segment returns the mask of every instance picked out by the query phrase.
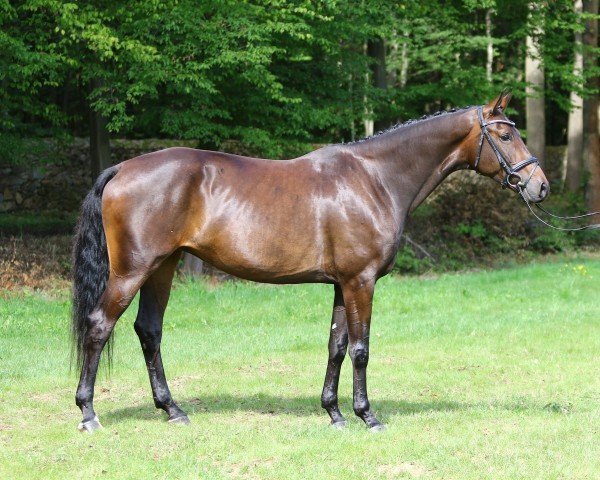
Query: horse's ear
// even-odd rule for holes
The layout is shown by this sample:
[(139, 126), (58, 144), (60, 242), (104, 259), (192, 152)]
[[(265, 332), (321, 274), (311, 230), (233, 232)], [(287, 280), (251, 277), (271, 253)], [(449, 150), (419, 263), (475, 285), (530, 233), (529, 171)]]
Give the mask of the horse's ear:
[(512, 97), (512, 92), (506, 88), (499, 96), (487, 104), (486, 108), (488, 116), (493, 116), (498, 115), (504, 112), (509, 102)]

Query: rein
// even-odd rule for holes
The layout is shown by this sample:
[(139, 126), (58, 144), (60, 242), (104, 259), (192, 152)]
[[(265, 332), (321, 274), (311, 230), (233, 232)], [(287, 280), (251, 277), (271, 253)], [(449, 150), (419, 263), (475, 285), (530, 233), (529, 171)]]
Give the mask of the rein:
[[(579, 231), (600, 229), (600, 224), (593, 224), (585, 226), (572, 228), (564, 227), (559, 227), (552, 225), (541, 218), (535, 212), (523, 192), (535, 172), (539, 166), (539, 161), (535, 156), (531, 156), (527, 159), (516, 164), (512, 165), (507, 161), (494, 141), (487, 129), (489, 125), (500, 123), (509, 125), (515, 128), (515, 123), (508, 120), (493, 120), (486, 123), (483, 116), (483, 107), (479, 106), (477, 109), (478, 118), (481, 130), (481, 135), (479, 143), (477, 156), (473, 168), (476, 172), (480, 161), (484, 139), (486, 139), (494, 152), (500, 165), (506, 174), (504, 179), (501, 183), (504, 189), (510, 186), (517, 191), (534, 217), (543, 224), (551, 228), (562, 231)], [(580, 215), (570, 216), (562, 216), (554, 214), (548, 211), (539, 204), (534, 204), (537, 208), (546, 214), (554, 218), (565, 220), (572, 220), (583, 218), (600, 214), (600, 212), (593, 212)], [(536, 164), (524, 183), (518, 172), (530, 164)]]
[[(580, 227), (571, 228), (567, 227), (559, 227), (552, 225), (541, 218), (535, 212), (528, 201), (523, 193), (523, 188), (518, 185), (518, 191), (521, 197), (534, 217), (543, 224), (551, 228), (562, 231), (578, 231), (593, 230), (600, 229), (600, 224), (592, 224)], [(594, 212), (581, 215), (573, 216), (561, 216), (553, 214), (549, 212), (542, 207), (537, 204), (535, 204), (540, 210), (549, 215), (555, 218), (562, 219), (573, 219), (582, 218), (595, 215), (600, 214), (600, 212)]]

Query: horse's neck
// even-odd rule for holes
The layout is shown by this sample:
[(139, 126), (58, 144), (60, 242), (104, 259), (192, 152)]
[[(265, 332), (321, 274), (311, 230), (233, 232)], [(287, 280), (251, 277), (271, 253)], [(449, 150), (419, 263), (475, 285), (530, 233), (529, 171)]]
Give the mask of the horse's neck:
[(399, 128), (368, 140), (359, 145), (358, 152), (367, 158), (371, 158), (380, 178), (394, 199), (401, 215), (410, 213), (452, 172), (464, 166), (466, 159), (459, 147), (461, 142), (468, 134), (472, 127), (471, 115), (468, 110), (432, 118)]

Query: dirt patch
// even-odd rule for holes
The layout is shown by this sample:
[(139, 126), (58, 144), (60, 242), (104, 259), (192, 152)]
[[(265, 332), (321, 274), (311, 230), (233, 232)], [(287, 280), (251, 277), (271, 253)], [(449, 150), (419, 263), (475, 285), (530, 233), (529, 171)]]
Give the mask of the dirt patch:
[[(28, 289), (49, 291), (70, 289), (71, 283), (71, 257), (72, 235), (60, 235), (40, 236), (27, 234), (19, 235), (12, 235), (0, 233), (0, 295), (5, 291), (15, 292)], [(201, 276), (209, 286), (214, 287), (220, 284), (224, 279), (233, 278), (205, 263), (201, 272)], [(179, 269), (178, 275), (183, 280), (188, 276)]]
[(64, 289), (69, 287), (71, 247), (71, 235), (59, 235), (44, 237), (38, 237), (27, 235), (20, 236), (0, 236), (0, 290), (6, 290), (13, 291), (25, 289), (43, 290)]
[(388, 478), (418, 478), (423, 476), (428, 471), (422, 466), (413, 462), (406, 462), (394, 465), (388, 464), (382, 465), (377, 468), (378, 472)]

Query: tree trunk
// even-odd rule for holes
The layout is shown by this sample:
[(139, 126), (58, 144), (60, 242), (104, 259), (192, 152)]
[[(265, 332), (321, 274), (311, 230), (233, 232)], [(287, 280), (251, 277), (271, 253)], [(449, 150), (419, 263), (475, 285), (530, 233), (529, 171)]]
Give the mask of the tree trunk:
[[(583, 145), (583, 111), (582, 113), (583, 99), (577, 92), (572, 91), (570, 95), (571, 110), (569, 114), (568, 125), (568, 145), (565, 159), (566, 163), (563, 170), (565, 191), (573, 192), (580, 190), (582, 179), (581, 173), (582, 169)], [(576, 31), (574, 43), (574, 60), (573, 75), (576, 77), (581, 77), (583, 68), (582, 34)], [(582, 12), (582, 0), (576, 0), (574, 8), (576, 15), (580, 16)]]
[(400, 87), (403, 88), (406, 86), (408, 75), (409, 58), (408, 55), (408, 40), (409, 34), (406, 30), (403, 35), (404, 39), (403, 39), (401, 55), (400, 83)]
[[(385, 46), (383, 38), (376, 38), (367, 42), (367, 55), (373, 60), (371, 65), (372, 73), (372, 83), (374, 87), (385, 90), (387, 87), (387, 80), (385, 59)], [(379, 117), (374, 123), (374, 129), (380, 130), (386, 127), (385, 122), (381, 117), (381, 112), (375, 112), (379, 113)]]
[(487, 47), (486, 72), (486, 77), (489, 83), (493, 82), (492, 81), (493, 53), (492, 30), (492, 19), (493, 9), (489, 8), (486, 12), (485, 20), (486, 26), (486, 36), (488, 40)]
[(204, 271), (204, 264), (202, 260), (195, 256), (187, 252), (185, 252), (182, 257), (183, 262), (181, 267), (180, 272), (186, 276), (191, 277), (198, 277), (203, 275)]
[[(105, 169), (111, 165), (110, 150), (110, 144), (109, 133), (107, 128), (108, 120), (99, 113), (95, 111), (90, 106), (90, 152), (91, 164), (92, 182), (94, 182), (98, 175)], [(92, 82), (92, 89), (101, 87), (103, 83), (101, 79), (94, 79)]]
[(373, 85), (378, 88), (387, 89), (385, 58), (385, 46), (382, 38), (377, 38), (368, 42), (367, 49), (368, 56), (375, 60), (372, 65)]
[[(598, 89), (600, 85), (600, 79), (597, 75), (590, 78), (589, 87), (595, 92), (585, 98), (583, 102), (583, 121), (584, 143), (583, 155), (584, 161), (590, 173), (590, 180), (588, 184), (587, 194), (588, 208), (593, 211), (600, 211), (600, 150), (599, 117), (598, 111), (599, 105)], [(584, 53), (584, 71), (589, 72), (594, 71), (597, 66), (597, 57), (594, 51), (598, 45), (598, 23), (597, 18), (592, 18), (586, 21), (586, 28), (583, 35)], [(583, 11), (591, 16), (598, 16), (598, 0), (583, 0)]]
[[(525, 66), (525, 79), (527, 83), (526, 92), (526, 116), (527, 138), (527, 145), (530, 152), (540, 160), (540, 164), (543, 166), (545, 154), (545, 110), (544, 87), (544, 71), (541, 62), (540, 48), (538, 42), (543, 32), (541, 25), (534, 28), (535, 39), (532, 35), (528, 36), (526, 42), (527, 48)], [(537, 8), (533, 3), (529, 5), (532, 11)]]

